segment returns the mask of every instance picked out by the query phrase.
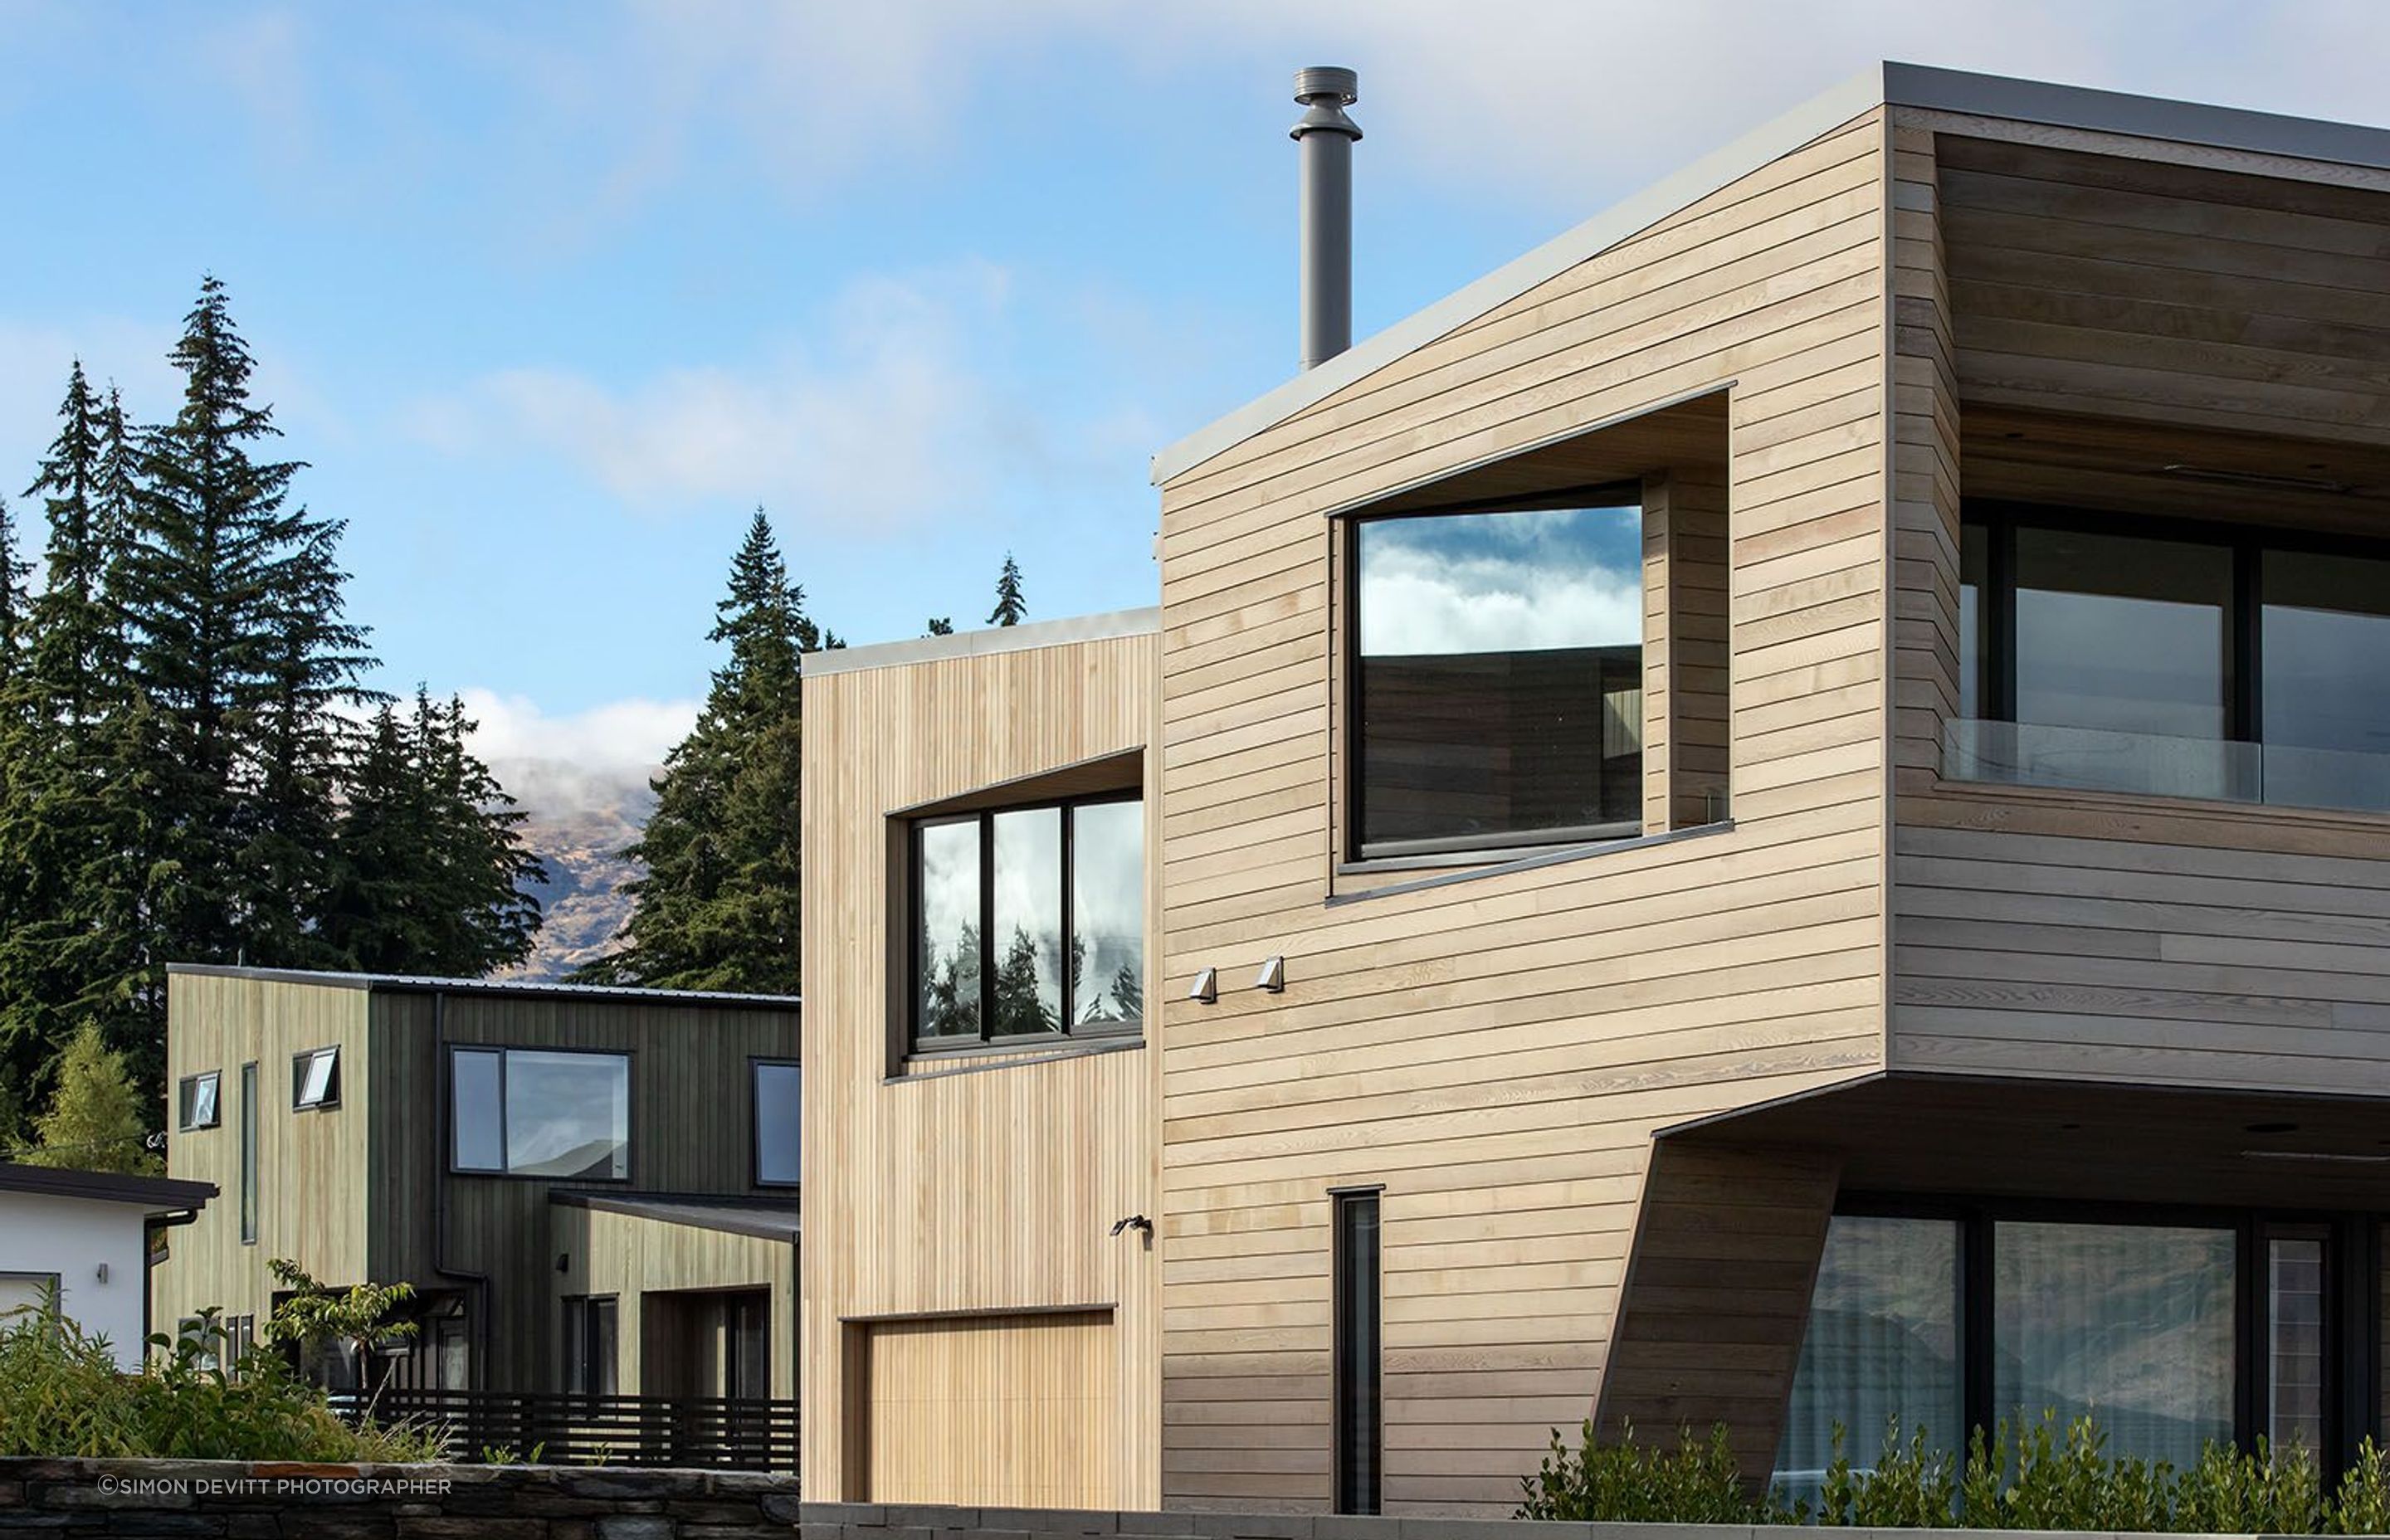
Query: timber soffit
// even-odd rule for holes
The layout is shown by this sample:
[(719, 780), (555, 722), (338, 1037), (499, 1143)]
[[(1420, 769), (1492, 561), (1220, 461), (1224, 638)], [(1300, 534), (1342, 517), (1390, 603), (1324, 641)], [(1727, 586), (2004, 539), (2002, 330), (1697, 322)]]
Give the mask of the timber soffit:
[(1874, 66), (1590, 219), (1160, 451), (1151, 461), (1150, 481), (1161, 486), (1363, 378), (1768, 163), (1880, 106), (1903, 107), (2376, 169), (2390, 169), (2390, 130), (1885, 61)]

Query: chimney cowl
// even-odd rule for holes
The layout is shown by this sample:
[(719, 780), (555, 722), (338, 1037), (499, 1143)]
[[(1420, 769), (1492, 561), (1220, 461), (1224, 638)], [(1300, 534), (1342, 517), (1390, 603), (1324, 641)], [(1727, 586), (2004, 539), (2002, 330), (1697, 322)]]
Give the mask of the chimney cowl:
[(1363, 135), (1343, 109), (1357, 101), (1357, 72), (1346, 68), (1317, 66), (1296, 71), (1294, 99), (1307, 109), (1289, 134), (1298, 146), (1301, 171), (1299, 253), (1300, 366), (1307, 370), (1348, 349), (1351, 341), (1351, 148)]

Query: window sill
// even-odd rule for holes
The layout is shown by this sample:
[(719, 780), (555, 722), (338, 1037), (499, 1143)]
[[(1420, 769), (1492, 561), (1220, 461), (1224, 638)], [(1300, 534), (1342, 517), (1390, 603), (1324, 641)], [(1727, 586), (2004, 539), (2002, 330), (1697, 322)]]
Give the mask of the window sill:
[[(1477, 864), (1412, 879), (1351, 892), (1330, 892), (1325, 903), (1331, 907), (1422, 891), (1634, 850), (1649, 848), (1731, 831), (1737, 826), (1731, 816), (1713, 823), (1651, 834), (1565, 846), (1532, 848), (1524, 853), (1499, 853), (1490, 863), (1484, 853), (1471, 853)], [(1342, 862), (1334, 868), (1337, 876), (1374, 874), (1422, 868), (1417, 859), (1376, 862)]]
[(901, 1059), (895, 1072), (882, 1077), (883, 1085), (938, 1079), (958, 1074), (987, 1072), (1060, 1060), (1143, 1048), (1147, 1039), (1139, 1032), (1063, 1038), (1049, 1042), (995, 1042), (909, 1053)]

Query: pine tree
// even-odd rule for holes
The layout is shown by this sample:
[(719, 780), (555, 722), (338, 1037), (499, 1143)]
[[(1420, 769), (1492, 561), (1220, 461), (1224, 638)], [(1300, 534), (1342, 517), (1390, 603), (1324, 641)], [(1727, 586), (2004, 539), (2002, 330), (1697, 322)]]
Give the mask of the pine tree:
[(48, 524), (45, 586), (29, 609), (28, 638), (14, 679), (0, 683), (0, 868), (13, 874), (13, 892), (0, 904), (12, 913), (0, 930), (0, 1067), (26, 1083), (62, 1045), (71, 1022), (105, 1016), (88, 991), (94, 967), (104, 970), (120, 947), (92, 917), (93, 899), (107, 884), (127, 880), (107, 815), (101, 741), (105, 713), (116, 694), (114, 628), (105, 601), (105, 570), (112, 558), (99, 518), (99, 479), (105, 454), (100, 402), (77, 361), (71, 371), (58, 431), (26, 495), (42, 499)]
[(727, 595), (719, 604), (709, 640), (729, 644), (729, 659), (713, 674), (707, 701), (691, 733), (668, 755), (662, 776), (652, 783), (659, 800), (638, 842), (624, 853), (646, 870), (624, 887), (636, 902), (620, 948), (575, 975), (589, 982), (633, 982), (655, 987), (792, 994), (799, 988), (801, 706), (802, 653), (843, 645), (805, 616), (803, 589), (791, 583), (767, 519), (759, 507), (732, 565)]
[(955, 632), (951, 617), (931, 617), (926, 623), (926, 635), (930, 636), (950, 635)]
[(23, 669), (29, 604), (25, 588), (27, 567), (19, 557), (13, 520), (4, 499), (0, 499), (0, 689), (6, 689)]
[(117, 1173), (155, 1173), (159, 1163), (146, 1147), (147, 1120), (124, 1056), (108, 1048), (98, 1025), (87, 1023), (77, 1032), (58, 1059), (54, 1091), (46, 1110), (35, 1120), (35, 1144), (17, 1155), (25, 1164)]
[(999, 575), (996, 604), (989, 618), (989, 623), (1007, 627), (1018, 624), (1027, 614), (1021, 570), (1011, 553), (1008, 552)]
[(466, 743), (474, 727), (458, 699), (438, 702), (419, 687), (410, 720), (387, 704), (375, 714), (350, 773), (336, 841), (338, 874), (325, 903), (320, 937), (342, 966), (366, 971), (473, 977), (519, 962), (529, 954), (542, 918), (538, 901), (523, 889), (546, 879), (542, 863), (521, 848), (519, 827), (524, 816)]
[(139, 436), (125, 558), (110, 578), (127, 623), (128, 682), (137, 698), (111, 738), (111, 788), (141, 802), (117, 811), (136, 821), (140, 891), (129, 907), (143, 943), (135, 969), (117, 984), (140, 1020), (128, 1054), (144, 1086), (153, 1086), (161, 1065), (163, 962), (300, 963), (321, 960), (309, 913), (329, 879), (329, 833), (341, 728), (335, 707), (362, 701), (363, 633), (340, 615), (339, 524), (287, 506), (299, 462), (264, 458), (261, 452), (277, 435), (269, 408), (251, 399), (253, 360), (232, 321), (223, 284), (207, 277), (171, 358), (186, 383), (175, 419)]

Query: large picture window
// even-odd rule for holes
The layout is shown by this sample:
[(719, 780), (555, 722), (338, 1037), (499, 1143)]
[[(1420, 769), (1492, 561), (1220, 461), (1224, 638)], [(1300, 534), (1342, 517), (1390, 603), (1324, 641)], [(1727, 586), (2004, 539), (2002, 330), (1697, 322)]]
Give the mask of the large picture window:
[(450, 1055), (452, 1167), (460, 1172), (578, 1180), (622, 1180), (629, 1177), (629, 1056), (619, 1053), (500, 1048), (457, 1047)]
[(912, 995), (915, 1046), (925, 1048), (1135, 1030), (1143, 1021), (1145, 844), (1142, 801), (1114, 795), (922, 821), (912, 834)]
[(1943, 771), (1951, 778), (2294, 805), (2390, 810), (2390, 675), (2371, 663), (2390, 652), (2390, 555), (2381, 548), (2204, 525), (1998, 505), (1970, 505), (1962, 532), (1960, 710), (1946, 737)]
[(1640, 510), (1633, 493), (1576, 507), (1358, 519), (1352, 529), (1352, 812), (1354, 853), (1365, 859), (1629, 836), (1640, 831), (1644, 610)]
[(2345, 1427), (2332, 1379), (2345, 1302), (2332, 1279), (2373, 1247), (2371, 1226), (2354, 1220), (2274, 1224), (2262, 1214), (1985, 1202), (1931, 1204), (1897, 1200), (1891, 1212), (1837, 1213), (1822, 1252), (1778, 1456), (1776, 1479), (1794, 1495), (1813, 1492), (1832, 1455), (1832, 1429), (1841, 1426), (1853, 1464), (1872, 1465), (1890, 1422), (1961, 1458), (1972, 1430), (2094, 1418), (2113, 1454), (2191, 1467), (2207, 1444), (2250, 1446), (2257, 1437), (2305, 1446), (2328, 1468), (2372, 1425)]

